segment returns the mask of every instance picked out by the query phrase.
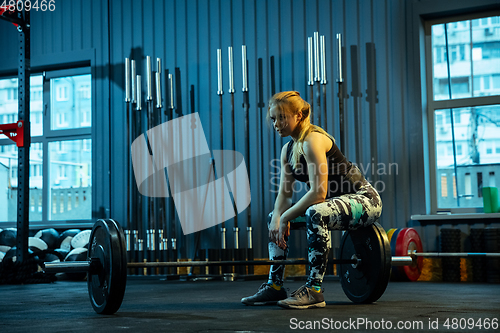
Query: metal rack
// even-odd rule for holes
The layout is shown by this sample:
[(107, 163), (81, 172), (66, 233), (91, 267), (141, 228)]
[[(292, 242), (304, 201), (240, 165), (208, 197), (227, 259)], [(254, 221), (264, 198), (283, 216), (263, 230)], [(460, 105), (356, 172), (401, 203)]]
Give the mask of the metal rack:
[(6, 10), (0, 13), (0, 19), (8, 21), (14, 24), (17, 28), (19, 34), (18, 55), (18, 121), (13, 124), (4, 124), (0, 130), (4, 134), (9, 132), (9, 137), (17, 143), (18, 149), (18, 191), (17, 214), (17, 234), (16, 251), (17, 261), (22, 262), (26, 260), (28, 256), (29, 214), (29, 156), (30, 140), (31, 136), (30, 131), (30, 81), (31, 63), (30, 40), (30, 12), (23, 9), (23, 11), (12, 11)]

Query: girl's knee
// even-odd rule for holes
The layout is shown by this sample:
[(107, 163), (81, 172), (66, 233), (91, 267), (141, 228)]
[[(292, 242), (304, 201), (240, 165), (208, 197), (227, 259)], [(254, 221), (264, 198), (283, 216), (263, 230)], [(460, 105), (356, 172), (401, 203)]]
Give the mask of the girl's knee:
[(316, 204), (311, 206), (306, 210), (305, 214), (306, 220), (317, 221), (321, 220), (321, 216), (325, 214), (321, 210), (321, 204)]
[(313, 225), (319, 224), (318, 223), (318, 215), (316, 210), (313, 205), (308, 208), (305, 213), (306, 220), (306, 224), (308, 227), (309, 228)]
[(313, 207), (315, 205), (308, 207), (305, 213), (306, 218), (308, 219), (312, 219), (312, 218), (316, 211), (315, 210)]
[(307, 209), (305, 213), (306, 219), (306, 223), (308, 230), (313, 231), (315, 233), (319, 232), (324, 233), (323, 230), (328, 231), (328, 223), (330, 216), (321, 211), (322, 206), (318, 205), (312, 205)]
[(305, 211), (306, 220), (309, 220), (315, 223), (322, 223), (322, 221), (326, 219), (325, 218), (329, 217), (333, 214), (335, 214), (335, 210), (333, 204), (330, 202), (326, 201), (316, 204), (312, 205)]

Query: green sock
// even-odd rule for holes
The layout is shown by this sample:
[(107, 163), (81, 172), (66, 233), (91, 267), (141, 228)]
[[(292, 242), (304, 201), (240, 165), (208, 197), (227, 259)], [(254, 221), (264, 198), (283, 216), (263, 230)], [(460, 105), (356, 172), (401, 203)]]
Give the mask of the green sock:
[(321, 290), (321, 286), (312, 286), (311, 289), (316, 292), (319, 293)]

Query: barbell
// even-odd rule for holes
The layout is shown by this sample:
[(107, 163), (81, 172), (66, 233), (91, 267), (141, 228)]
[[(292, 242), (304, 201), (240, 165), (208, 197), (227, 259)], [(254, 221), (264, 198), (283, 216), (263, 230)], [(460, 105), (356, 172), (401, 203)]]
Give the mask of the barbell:
[[(113, 314), (119, 309), (123, 300), (126, 286), (127, 268), (154, 267), (232, 266), (239, 265), (280, 265), (307, 264), (307, 260), (269, 260), (247, 261), (198, 261), (176, 262), (143, 262), (127, 263), (127, 259), (124, 233), (120, 225), (112, 219), (99, 219), (93, 226), (90, 237), (87, 261), (77, 262), (51, 263), (45, 263), (43, 268), (46, 273), (79, 272), (86, 272), (89, 296), (93, 309), (100, 314)], [(342, 288), (349, 299), (356, 303), (372, 303), (379, 299), (385, 291), (391, 275), (391, 266), (409, 266), (419, 270), (421, 266), (416, 258), (428, 255), (424, 253), (418, 253), (411, 245), (407, 256), (391, 256), (391, 248), (386, 232), (377, 222), (370, 226), (347, 231), (342, 235), (339, 258), (328, 261), (339, 266), (339, 274)], [(481, 256), (500, 257), (500, 253), (429, 253), (428, 256)]]

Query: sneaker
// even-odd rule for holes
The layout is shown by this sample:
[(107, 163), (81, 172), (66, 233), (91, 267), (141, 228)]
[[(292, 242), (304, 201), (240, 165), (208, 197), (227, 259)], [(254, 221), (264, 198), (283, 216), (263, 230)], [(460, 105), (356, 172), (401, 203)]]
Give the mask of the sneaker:
[(264, 305), (275, 304), (279, 301), (287, 298), (287, 292), (283, 287), (279, 291), (275, 289), (267, 283), (263, 283), (256, 294), (252, 296), (241, 298), (241, 302), (246, 305)]
[(284, 308), (303, 309), (314, 308), (318, 308), (325, 307), (326, 305), (323, 294), (322, 292), (316, 292), (310, 288), (304, 285), (292, 293), (290, 297), (284, 300), (278, 302), (278, 305)]

